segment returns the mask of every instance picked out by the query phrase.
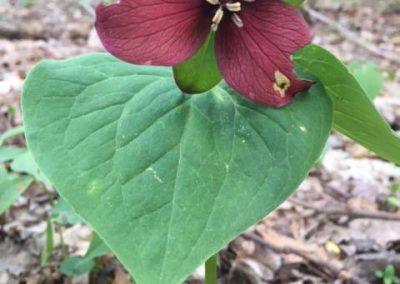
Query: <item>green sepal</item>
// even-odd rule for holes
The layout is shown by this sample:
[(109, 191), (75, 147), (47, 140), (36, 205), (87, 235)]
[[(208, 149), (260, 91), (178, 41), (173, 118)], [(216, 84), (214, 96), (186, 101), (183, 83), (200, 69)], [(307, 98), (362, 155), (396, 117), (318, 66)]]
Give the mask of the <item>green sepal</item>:
[(196, 54), (184, 62), (173, 67), (173, 72), (176, 84), (184, 92), (190, 94), (203, 93), (215, 87), (222, 79), (222, 77), (217, 66), (215, 52), (215, 33), (211, 32), (202, 47), (198, 50)]
[(297, 7), (301, 5), (306, 1), (304, 0), (285, 0), (282, 2), (284, 2), (290, 5)]

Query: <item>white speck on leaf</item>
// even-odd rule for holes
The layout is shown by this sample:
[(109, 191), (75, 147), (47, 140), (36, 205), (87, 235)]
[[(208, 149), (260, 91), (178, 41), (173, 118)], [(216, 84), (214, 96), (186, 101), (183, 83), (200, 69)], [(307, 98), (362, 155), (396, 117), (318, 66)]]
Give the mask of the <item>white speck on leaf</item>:
[(224, 101), (225, 100), (224, 96), (222, 96), (219, 92), (215, 92), (214, 94), (216, 99), (220, 101)]
[(307, 132), (307, 129), (303, 126), (301, 126), (299, 127), (302, 132)]
[(157, 171), (155, 170), (151, 167), (147, 169), (149, 171), (153, 173), (153, 177), (160, 183), (163, 183), (163, 181), (158, 175)]

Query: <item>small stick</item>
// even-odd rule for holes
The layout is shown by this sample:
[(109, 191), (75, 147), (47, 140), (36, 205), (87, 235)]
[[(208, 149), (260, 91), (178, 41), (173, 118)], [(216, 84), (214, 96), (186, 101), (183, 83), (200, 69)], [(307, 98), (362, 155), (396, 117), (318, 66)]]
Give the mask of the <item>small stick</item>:
[(390, 221), (400, 221), (400, 214), (396, 214), (392, 213), (377, 211), (370, 211), (348, 208), (350, 207), (338, 208), (334, 208), (320, 207), (313, 204), (309, 204), (299, 200), (295, 199), (291, 199), (288, 201), (295, 205), (298, 205), (307, 208), (312, 209), (320, 213), (328, 215), (332, 215), (347, 216), (352, 219), (363, 218), (383, 220)]

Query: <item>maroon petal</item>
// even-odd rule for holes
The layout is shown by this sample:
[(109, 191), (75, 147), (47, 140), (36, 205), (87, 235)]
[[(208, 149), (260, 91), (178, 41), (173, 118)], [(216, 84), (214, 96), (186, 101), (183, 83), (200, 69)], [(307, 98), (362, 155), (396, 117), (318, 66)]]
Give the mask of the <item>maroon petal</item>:
[(119, 3), (107, 6), (101, 4), (96, 10), (96, 30), (106, 50), (115, 56), (125, 61), (136, 64), (158, 65), (169, 66), (182, 62), (195, 53), (205, 40), (210, 28), (210, 18), (207, 1), (202, 0), (121, 0)]
[(255, 2), (242, 2), (242, 10), (238, 14), (244, 24), (242, 28), (237, 27), (230, 18), (225, 18), (217, 33), (216, 50), (218, 66), (226, 82), (241, 94), (249, 99), (258, 103), (275, 107), (280, 107), (290, 102), (295, 94), (310, 87), (310, 82), (299, 80), (293, 72), (294, 65), (291, 60), (291, 54), (311, 42), (311, 35), (304, 20), (299, 13), (290, 6), (283, 3), (278, 0), (255, 0)]

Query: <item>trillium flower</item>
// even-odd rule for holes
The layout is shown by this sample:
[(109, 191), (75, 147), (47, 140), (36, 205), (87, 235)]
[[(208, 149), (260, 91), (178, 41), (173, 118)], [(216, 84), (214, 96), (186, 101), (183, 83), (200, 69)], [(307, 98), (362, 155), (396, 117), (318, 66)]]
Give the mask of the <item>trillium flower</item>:
[(278, 0), (134, 0), (121, 0), (117, 3), (108, 6), (100, 5), (96, 11), (96, 29), (105, 48), (117, 58), (135, 64), (173, 66), (183, 62), (195, 54), (205, 41), (210, 31), (216, 32), (215, 49), (217, 65), (226, 82), (243, 96), (258, 103), (275, 107), (280, 107), (290, 102), (296, 93), (307, 90), (311, 83), (297, 78), (293, 70), (294, 66), (291, 60), (291, 55), (311, 41), (311, 35), (303, 18), (293, 7)]

